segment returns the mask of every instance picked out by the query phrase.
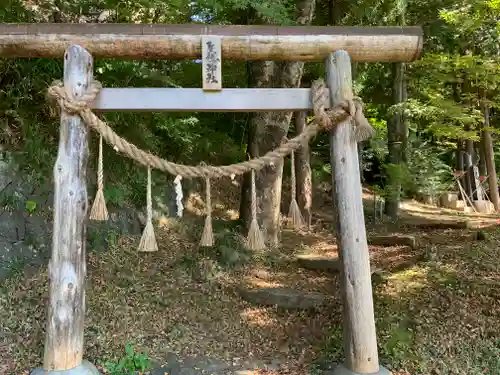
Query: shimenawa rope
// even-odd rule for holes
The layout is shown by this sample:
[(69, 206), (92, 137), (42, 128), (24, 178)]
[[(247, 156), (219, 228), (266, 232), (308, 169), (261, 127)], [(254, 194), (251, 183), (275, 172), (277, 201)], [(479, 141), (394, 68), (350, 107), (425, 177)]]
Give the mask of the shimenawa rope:
[(99, 133), (115, 150), (128, 156), (144, 166), (154, 168), (173, 175), (187, 178), (204, 177), (215, 178), (243, 174), (251, 170), (257, 171), (270, 164), (278, 162), (281, 158), (298, 149), (304, 142), (308, 142), (321, 131), (331, 130), (334, 126), (350, 117), (354, 119), (355, 124), (354, 133), (355, 140), (359, 142), (367, 139), (374, 134), (374, 130), (363, 115), (362, 105), (357, 99), (344, 101), (327, 111), (325, 109), (325, 85), (323, 80), (316, 80), (312, 86), (312, 96), (315, 119), (301, 134), (291, 139), (274, 150), (260, 157), (239, 163), (225, 166), (189, 166), (173, 163), (138, 148), (119, 136), (103, 121), (98, 118), (89, 108), (89, 104), (94, 101), (102, 86), (98, 81), (93, 81), (88, 91), (79, 99), (75, 99), (72, 94), (67, 91), (61, 81), (56, 81), (48, 90), (48, 96), (56, 100), (61, 108), (71, 114), (78, 114), (87, 125)]
[[(61, 109), (72, 115), (79, 115), (86, 124), (100, 134), (99, 153), (98, 190), (91, 217), (98, 220), (107, 218), (107, 212), (104, 200), (103, 190), (102, 139), (106, 140), (117, 152), (123, 153), (148, 168), (147, 197), (147, 214), (146, 225), (139, 246), (139, 251), (154, 251), (158, 249), (152, 222), (151, 169), (153, 168), (176, 175), (174, 182), (176, 189), (177, 213), (180, 218), (183, 210), (182, 199), (182, 188), (180, 182), (183, 177), (202, 177), (206, 178), (207, 200), (207, 216), (204, 231), (200, 245), (210, 246), (213, 242), (213, 236), (211, 223), (210, 190), (210, 178), (225, 177), (232, 177), (251, 171), (252, 188), (251, 197), (251, 208), (252, 218), (247, 239), (248, 245), (253, 250), (265, 248), (265, 242), (257, 221), (255, 172), (266, 166), (277, 162), (288, 154), (292, 154), (292, 168), (294, 168), (293, 154), (303, 143), (308, 142), (320, 131), (329, 131), (336, 125), (351, 117), (354, 121), (354, 140), (359, 142), (367, 139), (374, 134), (374, 130), (363, 115), (361, 102), (357, 99), (344, 101), (327, 111), (325, 109), (325, 84), (323, 80), (316, 80), (312, 86), (312, 98), (315, 120), (305, 128), (301, 134), (283, 143), (276, 149), (260, 157), (239, 163), (225, 166), (209, 166), (205, 165), (189, 166), (173, 163), (140, 149), (119, 136), (103, 121), (98, 118), (89, 108), (89, 104), (94, 101), (102, 86), (98, 81), (93, 81), (88, 91), (77, 100), (64, 86), (61, 81), (56, 81), (48, 90), (48, 97), (57, 101)], [(296, 201), (295, 183), (293, 182), (290, 212), (293, 223), (297, 226), (303, 226), (303, 219)], [(293, 170), (292, 175), (293, 181), (295, 176)]]

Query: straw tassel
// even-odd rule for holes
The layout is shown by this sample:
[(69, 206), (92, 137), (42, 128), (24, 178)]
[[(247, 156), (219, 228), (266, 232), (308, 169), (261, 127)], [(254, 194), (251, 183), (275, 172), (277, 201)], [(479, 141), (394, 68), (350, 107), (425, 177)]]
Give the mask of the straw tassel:
[(99, 221), (104, 221), (108, 220), (108, 213), (103, 192), (103, 140), (101, 135), (99, 141), (98, 169), (97, 180), (98, 187), (96, 195), (90, 214), (89, 219)]
[(201, 247), (209, 247), (213, 246), (214, 242), (212, 222), (211, 196), (210, 183), (210, 179), (208, 176), (206, 179), (206, 205), (207, 215), (205, 221), (204, 229), (201, 237), (200, 244)]
[(292, 151), (290, 157), (291, 155), (291, 200), (288, 214), (292, 227), (296, 229), (303, 227), (305, 223), (304, 219), (297, 202), (296, 197), (296, 183), (295, 166), (295, 162), (294, 151)]
[(247, 239), (247, 245), (250, 250), (262, 250), (266, 248), (265, 245), (264, 237), (259, 227), (257, 220), (257, 201), (256, 194), (255, 171), (251, 169), (251, 213), (252, 217)]
[(183, 176), (179, 175), (174, 179), (174, 186), (176, 195), (177, 215), (181, 219), (183, 215), (183, 211), (184, 207), (182, 202), (183, 196), (182, 186), (181, 182)]
[(157, 242), (155, 236), (153, 224), (152, 219), (152, 207), (151, 184), (151, 167), (148, 167), (147, 195), (147, 213), (146, 224), (139, 244), (138, 251), (149, 252), (154, 251), (158, 251), (158, 247)]

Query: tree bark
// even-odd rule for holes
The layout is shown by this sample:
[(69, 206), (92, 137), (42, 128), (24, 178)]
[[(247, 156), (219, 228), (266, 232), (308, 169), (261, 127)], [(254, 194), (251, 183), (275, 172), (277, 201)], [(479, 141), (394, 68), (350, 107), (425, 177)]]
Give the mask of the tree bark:
[[(295, 158), (296, 181), (297, 197), (299, 206), (303, 213), (304, 218), (310, 230), (312, 216), (311, 212), (312, 200), (312, 174), (310, 164), (310, 149), (309, 144), (303, 144), (301, 148), (297, 150)], [(297, 135), (303, 132), (306, 126), (307, 114), (306, 110), (300, 112), (296, 112), (295, 117), (295, 126)]]
[(488, 128), (490, 124), (489, 123), (489, 107), (485, 104), (483, 108), (484, 114), (484, 126), (482, 130), (482, 142), (483, 150), (485, 157), (485, 162), (488, 175), (489, 173), (488, 181), (490, 193), (490, 198), (497, 213), (500, 209), (500, 198), (498, 190), (497, 176), (496, 171), (494, 156), (494, 152), (492, 139), (491, 134)]
[[(388, 122), (388, 162), (395, 168), (399, 168), (404, 161), (403, 154), (403, 146), (405, 145), (407, 136), (404, 115), (403, 111), (398, 111)], [(388, 179), (386, 195), (385, 213), (392, 218), (397, 218), (399, 210), (399, 206), (401, 187), (401, 183), (398, 177), (393, 174), (388, 174)], [(393, 63), (393, 104), (403, 103), (406, 97), (404, 80), (405, 72), (405, 63)]]
[[(257, 203), (258, 217), (267, 245), (275, 248), (279, 243), (281, 194), (282, 186), (283, 160), (273, 165), (269, 166), (256, 173)], [(273, 112), (251, 113), (249, 123), (250, 128), (249, 137), (248, 152), (252, 158), (261, 156), (279, 146), (287, 134), (293, 113)], [(303, 72), (304, 62), (293, 62), (259, 61), (250, 63), (250, 82), (252, 87), (279, 87), (283, 88), (290, 87), (299, 87)], [(247, 176), (244, 180), (242, 191), (242, 196), (240, 208), (240, 216), (247, 228), (251, 220), (249, 177)], [(300, 0), (298, 4), (298, 12), (297, 23), (304, 25), (310, 24), (315, 10), (316, 0)]]

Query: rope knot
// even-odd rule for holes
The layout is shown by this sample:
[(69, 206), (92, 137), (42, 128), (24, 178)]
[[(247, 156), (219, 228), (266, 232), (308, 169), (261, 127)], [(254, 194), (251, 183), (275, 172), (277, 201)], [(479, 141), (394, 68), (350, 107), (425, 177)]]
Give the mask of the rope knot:
[(72, 115), (80, 114), (82, 112), (88, 109), (90, 103), (95, 100), (96, 97), (102, 87), (101, 83), (95, 80), (91, 82), (87, 90), (80, 98), (76, 98), (73, 93), (68, 90), (64, 85), (63, 82), (58, 80), (53, 82), (53, 83), (48, 89), (48, 97), (58, 102), (61, 109)]
[(347, 99), (328, 111), (325, 110), (325, 103), (327, 99), (325, 94), (326, 86), (322, 79), (318, 79), (312, 83), (312, 97), (313, 109), (316, 122), (323, 131), (330, 131), (337, 125), (350, 117), (354, 120), (354, 137), (357, 142), (365, 141), (374, 135), (375, 131), (363, 114), (363, 103), (359, 98)]

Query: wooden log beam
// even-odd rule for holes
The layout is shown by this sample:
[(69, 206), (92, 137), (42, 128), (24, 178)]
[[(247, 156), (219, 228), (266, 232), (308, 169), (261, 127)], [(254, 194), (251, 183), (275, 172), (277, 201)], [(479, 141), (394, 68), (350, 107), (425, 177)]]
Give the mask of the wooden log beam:
[[(344, 347), (345, 363), (335, 370), (334, 375), (346, 374), (388, 374), (387, 370), (379, 366), (378, 357), (372, 292), (370, 263), (362, 201), (357, 145), (353, 135), (353, 125), (350, 118), (344, 122), (335, 126), (331, 133), (331, 157), (332, 173), (335, 184), (333, 195), (336, 219), (337, 237), (341, 267), (341, 277), (344, 312)], [(353, 97), (352, 88), (351, 62), (347, 51), (335, 51), (326, 61), (327, 80), (332, 104)]]
[[(79, 116), (73, 116), (63, 111), (61, 114), (59, 148), (54, 170), (55, 191), (54, 206), (54, 223), (52, 255), (49, 265), (50, 291), (44, 360), (44, 371), (52, 370), (63, 371), (82, 366), (84, 334), (85, 298), (85, 284), (86, 268), (85, 259), (87, 204), (86, 174), (88, 155), (88, 129)], [(92, 79), (93, 60), (89, 53), (79, 46), (71, 46), (64, 55), (64, 85), (77, 98), (84, 93)]]
[[(196, 88), (103, 88), (94, 102), (91, 103), (91, 107), (102, 112), (117, 111), (133, 111), (156, 112), (166, 111), (179, 112), (240, 112), (281, 111), (289, 111), (308, 110), (312, 109), (312, 94), (310, 89), (296, 88), (281, 88), (269, 89), (259, 88), (229, 89), (225, 88), (220, 91), (209, 92)], [(330, 107), (329, 101), (324, 103), (326, 108)], [(329, 92), (325, 98), (329, 98)]]
[(419, 57), (422, 47), (423, 33), (421, 27), (350, 27), (296, 26), (291, 27), (269, 26), (244, 26), (236, 25), (226, 26), (195, 24), (174, 25), (148, 24), (43, 24), (0, 24), (0, 57), (47, 58), (60, 58), (71, 44), (77, 44), (89, 50), (94, 57), (107, 58), (150, 59), (200, 59), (202, 51), (201, 40), (203, 35), (222, 36), (222, 59), (241, 60), (279, 60), (302, 61), (323, 61), (332, 51), (344, 49), (349, 53), (352, 60), (368, 62), (386, 62), (413, 61)]

